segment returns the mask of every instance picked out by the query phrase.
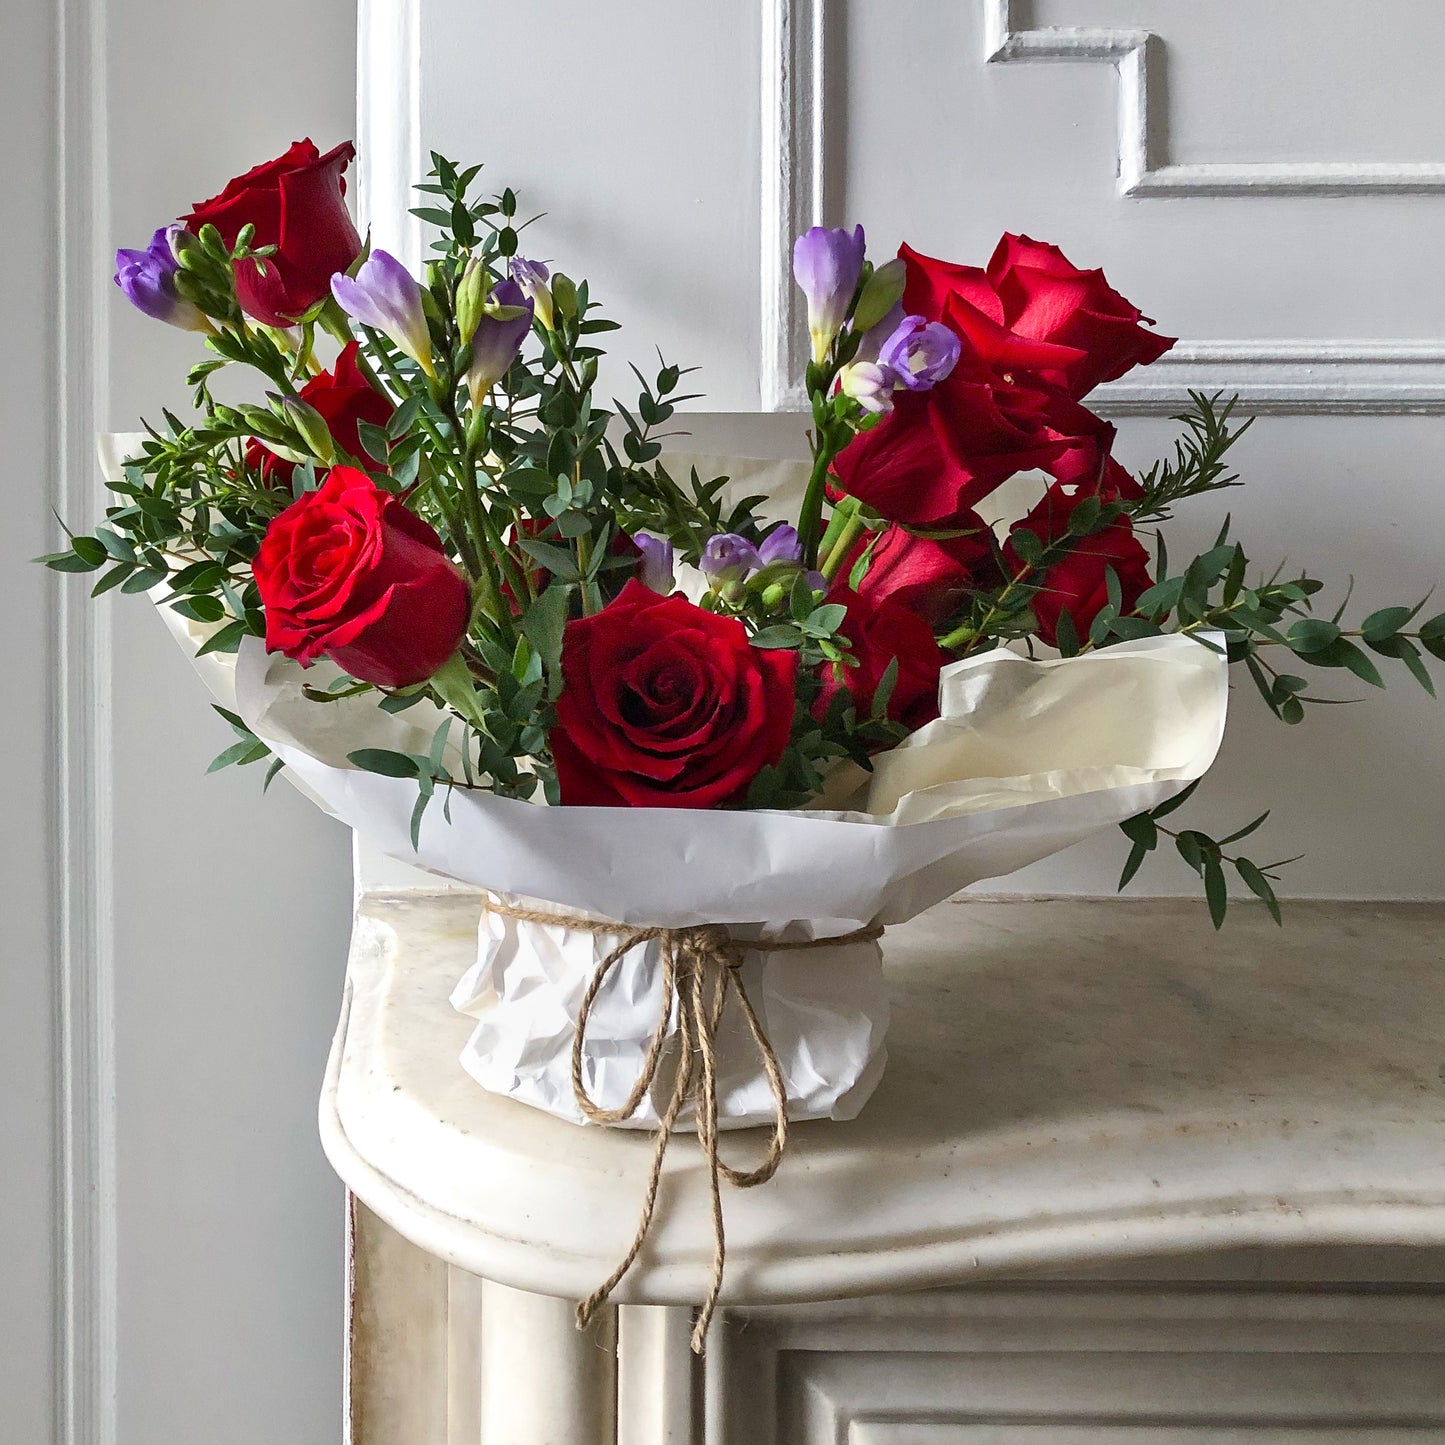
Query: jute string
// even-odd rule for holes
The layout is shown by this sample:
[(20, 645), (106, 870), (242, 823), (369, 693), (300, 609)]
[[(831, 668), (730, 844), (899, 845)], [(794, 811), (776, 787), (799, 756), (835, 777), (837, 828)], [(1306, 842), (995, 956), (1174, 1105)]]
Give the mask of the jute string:
[[(600, 935), (616, 935), (620, 941), (599, 963), (582, 998), (573, 1034), (571, 1077), (575, 1099), (587, 1120), (609, 1126), (630, 1118), (653, 1087), (666, 1054), (674, 1003), (677, 1011), (678, 1063), (657, 1130), (640, 1217), (632, 1243), (608, 1278), (576, 1306), (578, 1328), (584, 1328), (633, 1265), (651, 1228), (667, 1147), (680, 1114), (689, 1101), (693, 1101), (697, 1138), (708, 1168), (714, 1245), (711, 1281), (692, 1333), (692, 1350), (701, 1355), (722, 1286), (726, 1255), (721, 1183), (724, 1179), (737, 1188), (750, 1188), (770, 1180), (782, 1161), (788, 1139), (787, 1092), (778, 1061), (738, 972), (748, 953), (795, 951), (874, 941), (883, 935), (883, 926), (873, 925), (829, 938), (782, 941), (736, 939), (721, 924), (678, 928), (634, 927), (577, 915), (513, 906), (488, 896), (487, 910), (498, 916)], [(604, 1109), (590, 1096), (582, 1075), (584, 1048), (592, 1008), (612, 969), (633, 948), (655, 940), (661, 944), (662, 992), (660, 1012), (639, 1075), (625, 1101), (616, 1108)], [(738, 1170), (721, 1159), (718, 1148), (717, 1031), (730, 994), (735, 995), (769, 1083), (775, 1106), (773, 1130), (765, 1158), (752, 1170)]]

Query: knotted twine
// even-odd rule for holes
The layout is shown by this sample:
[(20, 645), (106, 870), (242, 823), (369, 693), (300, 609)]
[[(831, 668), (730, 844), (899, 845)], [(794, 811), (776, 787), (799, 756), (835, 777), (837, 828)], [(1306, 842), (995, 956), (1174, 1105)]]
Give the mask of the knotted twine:
[[(693, 1352), (701, 1355), (722, 1286), (726, 1256), (721, 1180), (741, 1189), (754, 1187), (772, 1178), (782, 1161), (788, 1139), (787, 1094), (779, 1062), (743, 984), (740, 970), (748, 952), (783, 952), (870, 942), (883, 936), (882, 925), (869, 925), (838, 936), (790, 941), (744, 940), (733, 937), (725, 926), (714, 924), (675, 928), (629, 926), (579, 915), (512, 906), (487, 895), (485, 909), (497, 916), (599, 935), (617, 935), (621, 941), (598, 963), (579, 1008), (572, 1043), (571, 1078), (575, 1100), (588, 1121), (613, 1126), (631, 1117), (655, 1082), (666, 1051), (674, 1004), (677, 1009), (678, 1065), (657, 1129), (640, 1218), (631, 1244), (608, 1278), (576, 1306), (577, 1327), (585, 1328), (635, 1262), (651, 1227), (667, 1148), (678, 1118), (690, 1099), (694, 1104), (696, 1132), (708, 1168), (714, 1247), (710, 1285), (690, 1338)], [(659, 1015), (640, 1073), (625, 1101), (615, 1109), (602, 1108), (590, 1095), (582, 1077), (584, 1048), (591, 1010), (611, 970), (631, 949), (655, 940), (661, 944), (662, 997)], [(736, 1170), (721, 1158), (718, 1151), (717, 1032), (730, 992), (735, 995), (770, 1085), (775, 1107), (773, 1132), (764, 1160), (752, 1170)]]

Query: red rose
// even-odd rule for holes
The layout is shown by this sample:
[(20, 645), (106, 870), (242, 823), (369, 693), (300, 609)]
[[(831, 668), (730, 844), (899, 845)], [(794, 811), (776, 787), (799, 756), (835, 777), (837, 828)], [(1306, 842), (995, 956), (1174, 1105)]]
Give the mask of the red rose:
[(1053, 398), (1041, 390), (1007, 381), (965, 352), (954, 372), (928, 392), (898, 393), (892, 413), (848, 443), (833, 463), (832, 472), (843, 489), (887, 518), (911, 527), (934, 529), (951, 527), (1016, 471), (1047, 466), (1067, 444), (1050, 426)]
[(703, 611), (678, 594), (664, 598), (633, 578), (603, 611), (567, 623), (562, 650), (563, 687), (551, 740), (563, 804), (705, 808), (740, 801), (759, 770), (780, 761), (792, 729), (797, 653), (753, 648), (742, 622)]
[(1140, 323), (1154, 324), (1108, 284), (1101, 270), (1083, 271), (1071, 264), (1057, 247), (1005, 233), (985, 270), (957, 265), (921, 255), (905, 245), (899, 250), (908, 270), (904, 301), (906, 311), (954, 324), (947, 310), (956, 302), (1016, 336), (1057, 348), (1051, 360), (1037, 360), (1030, 368), (1039, 379), (1060, 387), (1076, 400), (1102, 382), (1119, 378), (1135, 365), (1151, 363), (1174, 345), (1174, 339), (1146, 331)]
[(386, 687), (402, 687), (429, 679), (456, 650), (464, 634), (470, 610), (470, 590), (463, 573), (451, 562), (432, 527), (356, 468), (336, 466), (318, 490), (306, 493), (271, 522), (253, 565), (266, 617), (266, 645), (308, 665), (323, 652), (355, 678)]
[(843, 492), (854, 496), (889, 519), (919, 528), (946, 525), (961, 510), (960, 498), (969, 480), (945, 451), (934, 427), (930, 392), (899, 392), (893, 411), (878, 424), (854, 437), (834, 460), (831, 472)]
[[(970, 587), (993, 584), (996, 567), (990, 531), (979, 518), (959, 522), (974, 529), (970, 533), (944, 538), (921, 537), (898, 527), (889, 527), (872, 546), (866, 572), (855, 590), (866, 601), (892, 601), (936, 626), (957, 611)], [(864, 536), (836, 574), (844, 582), (873, 539)]]
[(848, 610), (840, 633), (848, 639), (856, 665), (838, 669), (826, 664), (821, 671), (823, 688), (814, 711), (821, 719), (839, 688), (846, 686), (860, 713), (867, 713), (888, 666), (897, 658), (898, 672), (886, 709), (888, 717), (913, 731), (939, 715), (938, 698), (939, 673), (945, 660), (929, 622), (892, 599), (864, 596), (837, 582), (828, 593), (827, 602), (844, 605)]
[[(368, 455), (360, 439), (359, 424), (364, 421), (383, 428), (389, 422), (394, 409), (389, 401), (371, 386), (357, 364), (358, 342), (352, 341), (342, 350), (332, 371), (319, 373), (305, 384), (298, 395), (321, 415), (338, 447), (352, 458), (363, 461)], [(249, 469), (260, 472), (267, 485), (289, 487), (296, 464), (273, 453), (258, 440), (252, 439), (246, 446), (245, 459)]]
[[(1147, 551), (1137, 539), (1128, 515), (1120, 515), (1101, 530), (1076, 541), (1072, 552), (1046, 570), (1041, 578), (1034, 576), (1027, 580), (1040, 586), (1032, 601), (1039, 636), (1049, 645), (1056, 645), (1059, 617), (1067, 610), (1078, 636), (1082, 639), (1107, 600), (1107, 571), (1112, 568), (1119, 580), (1124, 611), (1129, 611), (1152, 582)], [(1047, 544), (1066, 534), (1071, 513), (1084, 497), (1070, 495), (1058, 484), (1015, 526), (1025, 528)], [(1014, 576), (1024, 570), (1010, 542), (1004, 548), (1006, 565)]]
[(207, 223), (215, 226), (228, 246), (233, 246), (243, 225), (255, 226), (254, 247), (277, 246), (277, 251), (269, 257), (244, 261), (236, 266), (236, 291), (243, 311), (266, 325), (285, 326), (329, 294), (332, 275), (348, 269), (363, 247), (344, 202), (344, 170), (356, 154), (349, 141), (322, 155), (309, 139), (295, 142), (282, 156), (230, 181), (219, 195), (196, 206), (183, 222), (192, 233)]

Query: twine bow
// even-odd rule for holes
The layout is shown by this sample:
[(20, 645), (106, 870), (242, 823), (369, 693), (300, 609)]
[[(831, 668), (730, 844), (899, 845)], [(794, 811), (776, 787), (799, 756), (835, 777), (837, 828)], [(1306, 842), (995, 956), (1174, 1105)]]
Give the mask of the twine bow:
[[(722, 924), (678, 928), (630, 927), (578, 915), (515, 907), (488, 896), (487, 910), (499, 916), (601, 935), (617, 935), (621, 941), (599, 962), (582, 1000), (574, 1030), (570, 1072), (574, 1095), (586, 1119), (599, 1125), (615, 1125), (631, 1117), (656, 1082), (665, 1056), (675, 1002), (679, 1059), (657, 1130), (639, 1222), (631, 1245), (607, 1279), (576, 1307), (578, 1327), (584, 1328), (633, 1265), (651, 1228), (666, 1150), (678, 1119), (689, 1100), (694, 1104), (697, 1137), (708, 1167), (714, 1242), (711, 1282), (692, 1332), (692, 1350), (701, 1355), (722, 1286), (726, 1254), (721, 1188), (723, 1178), (736, 1188), (750, 1188), (770, 1180), (782, 1161), (788, 1138), (787, 1091), (778, 1060), (738, 972), (748, 952), (792, 951), (873, 941), (885, 930), (877, 924), (837, 936), (791, 941), (737, 940)], [(582, 1076), (584, 1048), (592, 1008), (612, 969), (633, 948), (655, 940), (661, 943), (662, 993), (660, 1012), (639, 1075), (625, 1101), (617, 1108), (603, 1108), (590, 1096)], [(769, 1083), (775, 1108), (772, 1136), (764, 1160), (752, 1170), (738, 1170), (721, 1159), (718, 1148), (717, 1031), (730, 994), (735, 995)]]

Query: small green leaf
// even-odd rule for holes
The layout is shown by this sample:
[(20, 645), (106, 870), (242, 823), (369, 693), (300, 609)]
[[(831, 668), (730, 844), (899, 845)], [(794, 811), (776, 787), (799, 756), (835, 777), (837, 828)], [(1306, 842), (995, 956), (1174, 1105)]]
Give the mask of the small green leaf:
[(1270, 810), (1266, 810), (1249, 824), (1217, 841), (1221, 847), (1238, 841), (1255, 832), (1270, 817)]
[(214, 653), (233, 653), (237, 650), (242, 639), (247, 633), (246, 623), (239, 620), (234, 620), (216, 631), (201, 644), (195, 655), (199, 657)]
[(1120, 828), (1131, 841), (1148, 851), (1157, 846), (1159, 834), (1154, 818), (1149, 813), (1143, 813), (1125, 820), (1119, 824)]
[(1334, 623), (1318, 618), (1304, 618), (1294, 624), (1287, 635), (1288, 644), (1297, 654), (1310, 655), (1325, 651), (1338, 641), (1341, 635), (1339, 627)]
[(1396, 606), (1378, 610), (1365, 618), (1361, 625), (1361, 637), (1368, 643), (1376, 643), (1394, 635), (1411, 619), (1411, 608)]
[(796, 627), (786, 624), (777, 624), (762, 629), (751, 637), (750, 642), (754, 647), (765, 649), (794, 648), (799, 644), (800, 634)]
[(184, 617), (203, 623), (217, 623), (226, 615), (223, 604), (215, 597), (200, 594), (192, 597), (184, 597), (170, 603), (171, 609)]
[(1418, 635), (1421, 645), (1434, 657), (1445, 660), (1445, 614), (1440, 614), (1421, 625)]
[(1117, 887), (1117, 891), (1122, 892), (1133, 879), (1150, 850), (1141, 844), (1136, 842), (1133, 846), (1123, 868)]
[(1043, 546), (1038, 536), (1027, 528), (1017, 527), (1009, 533), (1009, 542), (1016, 557), (1022, 562), (1030, 566), (1037, 562), (1042, 554)]
[(805, 620), (804, 624), (807, 630), (817, 635), (832, 636), (842, 624), (847, 613), (846, 605), (833, 603), (820, 606), (811, 611)]
[(1227, 883), (1219, 858), (1211, 855), (1204, 860), (1203, 876), (1206, 894), (1211, 920), (1216, 930), (1222, 927), (1226, 915), (1228, 903)]
[(1340, 637), (1326, 648), (1309, 654), (1309, 660), (1318, 666), (1339, 667), (1346, 669), (1372, 686), (1384, 688), (1385, 684), (1378, 669), (1365, 652), (1344, 637)]
[(1408, 637), (1396, 635), (1370, 645), (1382, 655), (1394, 658), (1402, 662), (1425, 691), (1432, 697), (1436, 695), (1434, 683), (1417, 647)]
[(1080, 643), (1076, 625), (1069, 610), (1065, 608), (1060, 611), (1055, 627), (1055, 638), (1056, 648), (1063, 657), (1072, 657), (1078, 655)]
[(888, 705), (894, 691), (899, 673), (899, 660), (897, 656), (891, 658), (884, 671), (875, 690), (870, 706), (870, 715), (875, 721), (887, 717)]
[(1175, 841), (1177, 851), (1187, 864), (1197, 872), (1202, 873), (1204, 866), (1204, 851), (1203, 846), (1204, 836), (1192, 830), (1180, 834)]
[(124, 583), (134, 570), (132, 564), (120, 562), (102, 574), (92, 589), (91, 596), (98, 597), (113, 588)]
[(571, 553), (556, 545), (524, 538), (519, 540), (522, 550), (558, 578), (567, 582), (580, 581), (580, 576), (575, 559)]
[(270, 750), (266, 745), (253, 737), (247, 737), (225, 749), (212, 760), (206, 771), (209, 774), (231, 765), (246, 765), (269, 755)]
[(348, 753), (348, 760), (358, 768), (385, 776), (400, 778), (415, 778), (418, 774), (417, 764), (410, 756), (390, 750), (373, 748), (365, 748)]
[(1277, 898), (1269, 881), (1256, 865), (1248, 859), (1238, 858), (1234, 865), (1241, 879), (1252, 892), (1264, 902), (1276, 924), (1282, 925), (1281, 911)]

